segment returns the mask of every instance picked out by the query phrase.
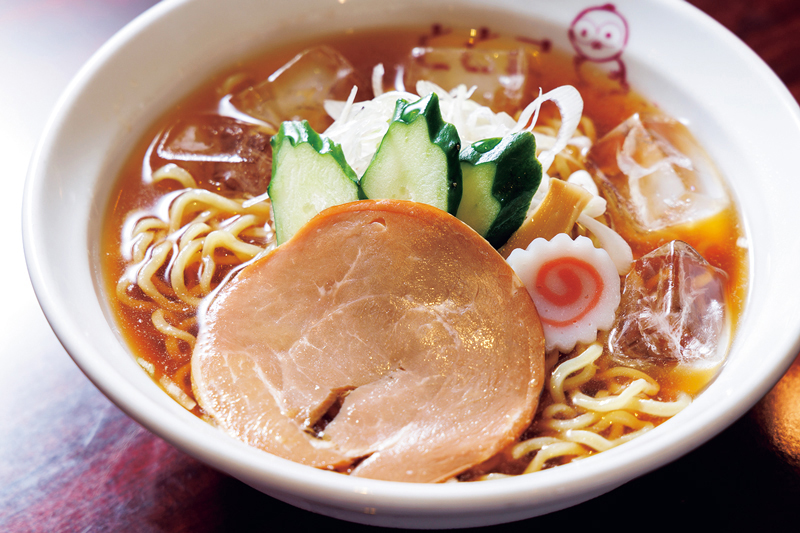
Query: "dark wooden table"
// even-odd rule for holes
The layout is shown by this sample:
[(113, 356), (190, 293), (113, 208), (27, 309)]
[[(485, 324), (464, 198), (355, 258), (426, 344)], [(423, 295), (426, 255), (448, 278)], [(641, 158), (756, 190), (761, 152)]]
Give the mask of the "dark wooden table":
[[(104, 531), (181, 532), (345, 529), (351, 531), (373, 530), (304, 512), (272, 499), (188, 457), (137, 425), (100, 394), (75, 366), (54, 337), (38, 307), (25, 271), (19, 226), (22, 184), (30, 154), (58, 95), (83, 62), (115, 31), (154, 2), (150, 0), (70, 0), (58, 2), (41, 0), (0, 0), (0, 152), (2, 189), (0, 218), (6, 237), (2, 250), (3, 303), (0, 307), (0, 531)], [(752, 525), (760, 530), (797, 531), (800, 527), (800, 358), (774, 389), (745, 416), (710, 442), (676, 462), (583, 505), (538, 518), (497, 527), (500, 531), (535, 531), (550, 527), (568, 528), (639, 523), (650, 529), (714, 527), (741, 530)], [(737, 34), (774, 69), (795, 97), (800, 99), (800, 3), (796, 0), (693, 0), (694, 4)]]

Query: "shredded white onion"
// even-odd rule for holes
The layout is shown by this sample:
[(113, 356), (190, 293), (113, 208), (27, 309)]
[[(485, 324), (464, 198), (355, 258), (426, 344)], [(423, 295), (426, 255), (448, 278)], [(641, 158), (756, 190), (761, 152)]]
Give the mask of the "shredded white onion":
[(509, 134), (516, 123), (512, 117), (505, 112), (495, 113), (489, 108), (481, 105), (470, 99), (476, 88), (468, 88), (463, 84), (458, 86), (449, 92), (431, 82), (418, 80), (416, 88), (421, 98), (435, 92), (439, 98), (443, 119), (454, 125), (464, 146), (486, 138), (501, 137)]
[(482, 139), (505, 136), (520, 131), (533, 131), (541, 104), (549, 100), (558, 105), (562, 121), (557, 136), (553, 137), (535, 132), (538, 156), (543, 168), (543, 173), (547, 172), (556, 154), (565, 148), (570, 141), (582, 147), (589, 139), (572, 139), (582, 115), (583, 102), (578, 91), (570, 86), (559, 87), (545, 94), (541, 94), (523, 110), (517, 122), (505, 112), (495, 113), (489, 108), (470, 99), (476, 87), (469, 88), (462, 84), (449, 92), (429, 81), (419, 80), (416, 85), (417, 94), (401, 91), (383, 92), (384, 67), (380, 64), (373, 69), (372, 78), (373, 91), (376, 96), (371, 100), (354, 104), (348, 110), (346, 102), (325, 101), (325, 110), (335, 121), (324, 133), (341, 145), (346, 159), (358, 176), (363, 175), (388, 127), (398, 99), (413, 101), (433, 93), (438, 95), (443, 119), (455, 126), (463, 145), (471, 144)]
[(597, 239), (600, 243), (601, 247), (609, 254), (619, 274), (624, 275), (630, 271), (633, 260), (633, 256), (632, 251), (629, 245), (620, 235), (610, 228), (584, 213), (581, 213), (578, 218), (578, 222), (591, 232)]
[(584, 170), (577, 170), (570, 175), (567, 182), (580, 186), (592, 194), (592, 198), (581, 212), (593, 218), (599, 217), (605, 212), (607, 204), (606, 200), (600, 196), (597, 186), (589, 173)]
[(358, 176), (363, 175), (387, 130), (394, 113), (397, 100), (402, 99), (413, 101), (418, 99), (418, 95), (396, 91), (390, 91), (363, 102), (353, 103), (347, 115), (342, 114), (343, 102), (325, 101), (325, 111), (337, 120), (325, 131), (325, 135), (341, 145), (345, 158)]
[(376, 97), (381, 95), (384, 93), (383, 86), (383, 77), (385, 73), (384, 67), (382, 63), (379, 63), (373, 68), (371, 82), (372, 83), (373, 95)]
[(583, 169), (572, 172), (567, 180), (568, 182), (582, 187), (593, 195), (598, 197), (599, 191), (594, 181), (589, 173)]
[(594, 196), (579, 215), (578, 222), (591, 232), (610, 256), (619, 274), (624, 275), (629, 272), (633, 259), (632, 251), (628, 243), (615, 231), (594, 219), (605, 213), (607, 203), (605, 199), (599, 195), (599, 191), (590, 174), (584, 170), (577, 170), (571, 174), (567, 181), (582, 187)]
[[(522, 111), (516, 126), (512, 129), (512, 133), (518, 131), (532, 131), (535, 125), (541, 105), (546, 101), (553, 101), (557, 106), (561, 115), (561, 124), (553, 145), (542, 152), (537, 156), (543, 168), (543, 172), (547, 172), (554, 159), (556, 154), (565, 148), (576, 130), (581, 118), (583, 109), (583, 101), (578, 90), (568, 84), (554, 89), (545, 94), (541, 94)], [(526, 125), (530, 119), (530, 125)]]

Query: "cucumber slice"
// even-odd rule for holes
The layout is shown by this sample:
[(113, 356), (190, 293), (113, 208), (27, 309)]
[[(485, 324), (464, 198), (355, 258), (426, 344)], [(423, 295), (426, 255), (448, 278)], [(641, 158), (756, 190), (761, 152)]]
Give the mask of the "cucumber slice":
[(360, 186), (368, 199), (401, 199), (425, 203), (455, 214), (462, 194), (461, 171), (459, 161), (460, 139), (454, 126), (442, 120), (437, 94), (433, 93), (417, 101), (410, 103), (403, 100), (398, 100), (392, 121), (375, 155), (360, 181)]
[(320, 211), (332, 206), (359, 200), (360, 193), (356, 174), (346, 162), (341, 147), (326, 137), (322, 137), (311, 128), (307, 121), (288, 121), (282, 123), (277, 134), (272, 137), (273, 163), (271, 180), (267, 191), (272, 202), (277, 244), (285, 242)]
[(496, 248), (502, 246), (524, 221), (532, 198), (541, 181), (542, 173), (541, 165), (535, 156), (535, 136), (529, 132), (520, 132), (506, 137), (481, 140), (464, 149), (461, 154), (461, 164), (463, 184), (463, 192), (456, 216), (480, 234)]

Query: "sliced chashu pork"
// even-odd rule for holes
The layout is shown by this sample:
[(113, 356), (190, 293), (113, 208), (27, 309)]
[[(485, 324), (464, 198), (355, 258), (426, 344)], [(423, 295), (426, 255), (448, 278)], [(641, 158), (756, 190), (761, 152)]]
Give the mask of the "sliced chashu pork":
[(224, 430), (247, 443), (284, 458), (312, 466), (342, 469), (353, 465), (352, 475), (389, 480), (424, 482), (442, 481), (488, 459), (515, 440), (531, 422), (543, 382), (543, 333), (531, 298), (509, 266), (486, 241), (453, 216), (426, 205), (403, 201), (379, 200), (350, 203), (324, 211), (281, 247), (243, 269), (220, 290), (204, 314), (192, 360), (193, 387), (200, 405)]

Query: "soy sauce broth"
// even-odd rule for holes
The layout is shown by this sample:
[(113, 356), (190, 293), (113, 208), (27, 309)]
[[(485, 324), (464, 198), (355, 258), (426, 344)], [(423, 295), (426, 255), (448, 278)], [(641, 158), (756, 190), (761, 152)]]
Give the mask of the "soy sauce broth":
[[(431, 28), (379, 30), (334, 35), (312, 42), (296, 43), (240, 60), (205, 83), (156, 122), (133, 149), (120, 174), (106, 215), (102, 236), (102, 270), (108, 302), (125, 341), (142, 366), (158, 381), (163, 377), (176, 384), (188, 398), (193, 398), (190, 373), (191, 346), (180, 341), (178, 357), (168, 355), (163, 336), (152, 325), (151, 310), (137, 310), (124, 305), (114, 296), (116, 284), (130, 265), (123, 251), (122, 229), (131, 212), (154, 212), (164, 196), (179, 189), (174, 183), (153, 184), (143, 180), (143, 165), (155, 169), (166, 162), (153, 155), (153, 144), (172, 124), (204, 114), (215, 114), (223, 98), (266, 78), (302, 50), (314, 45), (325, 44), (335, 49), (350, 61), (367, 86), (360, 90), (357, 100), (372, 96), (368, 85), (373, 66), (381, 62), (386, 66), (385, 89), (390, 90), (399, 66), (415, 46), (467, 46), (479, 49), (523, 49), (528, 56), (530, 82), (523, 106), (540, 94), (562, 85), (575, 85), (584, 99), (584, 113), (594, 124), (596, 139), (601, 137), (634, 113), (658, 112), (658, 108), (633, 90), (624, 90), (605, 73), (585, 65), (577, 72), (571, 55), (519, 36), (500, 36), (487, 29), (472, 32), (435, 26)], [(698, 249), (711, 264), (724, 270), (729, 276), (727, 288), (730, 313), (735, 324), (742, 312), (747, 279), (746, 249), (738, 245), (744, 237), (735, 205), (731, 206), (711, 221), (658, 234), (642, 235), (617, 220), (615, 226), (631, 245), (636, 258), (672, 239), (681, 239)], [(665, 391), (685, 389), (696, 395), (714, 375), (664, 373), (657, 377)], [(558, 115), (554, 105), (544, 105), (539, 122)], [(189, 308), (175, 317), (181, 321), (193, 321), (196, 309)], [(216, 283), (223, 279), (228, 270), (224, 268), (215, 274)], [(202, 417), (202, 409), (195, 405), (191, 411)], [(207, 185), (209, 189), (228, 194), (232, 193)], [(162, 269), (157, 275), (165, 279), (167, 273)], [(196, 336), (196, 325), (187, 330)]]

